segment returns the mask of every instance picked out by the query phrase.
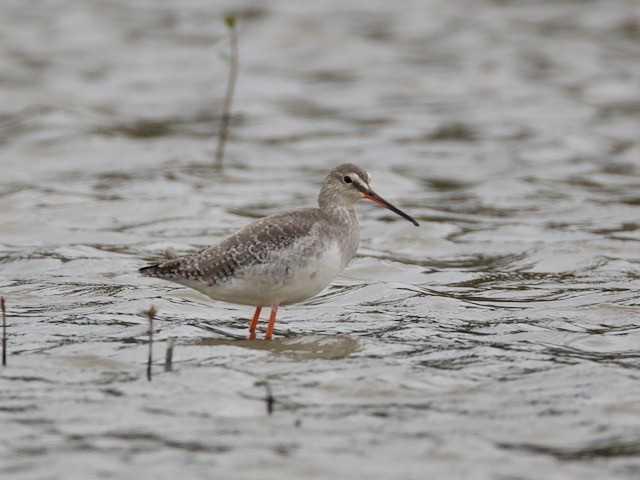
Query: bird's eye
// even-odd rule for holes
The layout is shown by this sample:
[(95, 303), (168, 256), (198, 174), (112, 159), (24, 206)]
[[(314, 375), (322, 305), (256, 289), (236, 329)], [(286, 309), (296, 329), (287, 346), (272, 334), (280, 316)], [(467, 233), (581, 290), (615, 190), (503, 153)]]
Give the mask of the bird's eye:
[(347, 175), (342, 178), (342, 180), (345, 184), (349, 184), (353, 181), (351, 177)]

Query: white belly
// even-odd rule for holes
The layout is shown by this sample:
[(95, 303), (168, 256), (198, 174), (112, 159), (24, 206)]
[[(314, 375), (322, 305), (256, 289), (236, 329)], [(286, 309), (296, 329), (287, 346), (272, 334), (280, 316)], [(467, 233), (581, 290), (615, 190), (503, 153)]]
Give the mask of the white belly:
[(289, 304), (303, 301), (317, 294), (329, 284), (344, 268), (341, 252), (336, 245), (330, 245), (328, 248), (311, 256), (299, 256), (289, 250), (278, 252), (278, 257), (269, 262), (245, 268), (225, 281), (211, 285), (195, 280), (172, 280), (195, 289), (214, 299), (233, 303), (264, 307)]

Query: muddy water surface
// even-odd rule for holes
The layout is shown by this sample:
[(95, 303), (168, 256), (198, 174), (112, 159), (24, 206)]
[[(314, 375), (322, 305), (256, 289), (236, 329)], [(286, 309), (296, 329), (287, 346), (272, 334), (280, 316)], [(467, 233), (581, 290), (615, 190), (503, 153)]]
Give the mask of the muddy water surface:
[[(43, 1), (36, 3), (10, 0), (0, 3), (0, 263), (0, 294), (7, 299), (10, 340), (9, 366), (0, 371), (0, 468), (2, 478), (370, 478), (565, 479), (639, 478), (640, 474), (640, 278), (640, 9), (636, 1), (441, 1), (269, 2)], [(358, 256), (328, 290), (304, 304), (281, 309), (274, 342), (243, 341), (252, 309), (212, 301), (192, 291), (137, 275), (137, 269), (170, 247), (186, 254), (221, 238), (257, 217), (313, 203), (326, 170), (343, 161), (354, 161), (370, 171), (376, 191), (421, 221), (420, 229), (372, 204), (361, 206), (362, 242)], [(227, 70), (223, 14), (233, 8), (240, 12), (240, 73), (224, 172), (210, 169)], [(147, 324), (140, 311), (156, 306), (154, 381), (145, 379)], [(174, 372), (162, 372), (165, 339), (175, 337)], [(265, 413), (265, 376), (275, 396), (274, 415)]]

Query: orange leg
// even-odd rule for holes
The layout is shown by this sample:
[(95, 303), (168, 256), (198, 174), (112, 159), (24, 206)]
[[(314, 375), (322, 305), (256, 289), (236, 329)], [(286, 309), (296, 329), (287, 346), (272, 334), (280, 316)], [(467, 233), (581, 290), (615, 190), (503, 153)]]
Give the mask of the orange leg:
[(275, 322), (278, 308), (278, 306), (273, 306), (271, 310), (269, 321), (264, 339), (267, 340), (271, 340)]
[(249, 327), (250, 336), (249, 337), (250, 340), (254, 340), (256, 337), (255, 331), (259, 318), (261, 310), (260, 306), (256, 307), (252, 321)]

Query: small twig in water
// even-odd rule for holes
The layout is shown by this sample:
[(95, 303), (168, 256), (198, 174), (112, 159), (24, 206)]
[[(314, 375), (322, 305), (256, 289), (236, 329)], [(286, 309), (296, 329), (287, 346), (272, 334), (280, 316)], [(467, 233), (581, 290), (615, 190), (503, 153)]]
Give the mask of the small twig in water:
[(222, 165), (230, 118), (231, 105), (237, 77), (238, 67), (238, 44), (236, 27), (237, 15), (225, 15), (224, 20), (230, 32), (230, 44), (231, 54), (229, 59), (230, 63), (230, 67), (226, 94), (224, 102), (222, 116), (221, 116), (215, 162), (215, 169), (221, 169)]
[(153, 333), (153, 322), (156, 312), (155, 306), (151, 306), (148, 310), (143, 313), (148, 317), (149, 323), (149, 342), (148, 340), (149, 348), (148, 353), (147, 374), (147, 378), (150, 382), (152, 378), (152, 355)]
[(266, 377), (264, 379), (255, 383), (256, 386), (264, 386), (266, 391), (266, 396), (265, 398), (267, 414), (271, 416), (273, 412), (273, 408), (275, 401), (270, 384)]
[(7, 349), (6, 326), (5, 302), (3, 297), (0, 297), (0, 306), (2, 313), (2, 363), (3, 367), (6, 366), (6, 353)]
[(172, 371), (172, 362), (174, 343), (174, 338), (172, 337), (167, 338), (165, 361), (164, 368), (164, 372), (168, 372)]

